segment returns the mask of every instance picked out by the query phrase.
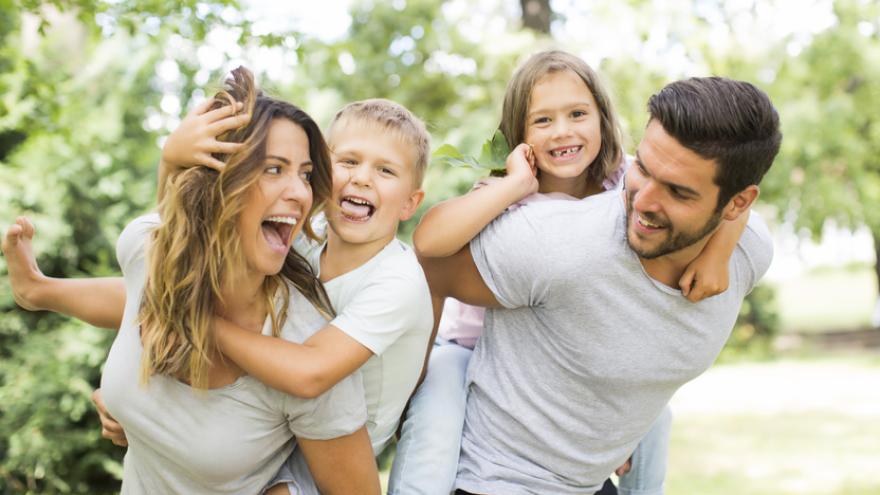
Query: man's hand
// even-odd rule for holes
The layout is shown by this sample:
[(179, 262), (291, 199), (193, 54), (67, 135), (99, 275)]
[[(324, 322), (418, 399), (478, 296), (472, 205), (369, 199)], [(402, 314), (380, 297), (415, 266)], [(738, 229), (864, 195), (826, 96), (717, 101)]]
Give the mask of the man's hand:
[(46, 282), (47, 278), (40, 270), (36, 262), (31, 243), (35, 233), (34, 225), (25, 217), (19, 217), (14, 224), (8, 228), (2, 240), (0, 247), (6, 259), (9, 278), (15, 302), (24, 309), (31, 311), (36, 311), (46, 309), (38, 302), (40, 285)]
[(632, 456), (630, 456), (624, 464), (617, 468), (614, 472), (618, 477), (622, 476), (626, 474), (631, 470), (632, 466)]
[(96, 407), (102, 426), (102, 436), (107, 439), (111, 440), (113, 444), (124, 447), (128, 445), (127, 439), (124, 431), (122, 427), (108, 412), (102, 398), (100, 389), (96, 389), (92, 394), (91, 398)]

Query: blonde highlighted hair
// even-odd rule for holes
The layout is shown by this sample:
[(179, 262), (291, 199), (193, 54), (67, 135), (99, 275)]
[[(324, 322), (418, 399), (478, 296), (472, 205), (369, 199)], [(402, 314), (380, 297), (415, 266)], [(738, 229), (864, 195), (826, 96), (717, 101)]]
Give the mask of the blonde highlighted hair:
[(424, 123), (404, 106), (386, 99), (368, 99), (347, 104), (336, 113), (328, 131), (328, 139), (332, 148), (334, 141), (334, 130), (345, 123), (361, 123), (378, 125), (381, 129), (390, 133), (414, 149), (416, 157), (414, 168), (415, 188), (421, 187), (429, 159), (430, 149), (430, 137)]
[(524, 142), (529, 107), (532, 90), (536, 83), (547, 74), (568, 70), (576, 74), (585, 84), (595, 99), (600, 117), (601, 146), (598, 155), (588, 168), (587, 178), (591, 183), (600, 184), (617, 170), (622, 158), (622, 135), (614, 108), (608, 92), (598, 74), (581, 58), (561, 50), (550, 50), (535, 53), (518, 68), (507, 85), (499, 128), (511, 149)]
[[(308, 136), (310, 157), (314, 167), (310, 181), (314, 199), (311, 211), (301, 220), (305, 234), (315, 239), (310, 223), (310, 216), (323, 207), (330, 195), (331, 181), (329, 153), (317, 124), (302, 110), (291, 104), (265, 96), (257, 90), (252, 74), (240, 66), (226, 82), (225, 90), (217, 93), (212, 109), (242, 101), (251, 118), (249, 123), (218, 138), (223, 141), (244, 143), (240, 150), (230, 155), (214, 155), (227, 165), (221, 172), (198, 166), (171, 173), (165, 183), (165, 194), (159, 205), (161, 224), (154, 230), (147, 256), (148, 267), (147, 280), (139, 316), (144, 351), (141, 364), (141, 382), (146, 383), (153, 374), (165, 374), (184, 381), (198, 389), (207, 389), (212, 351), (217, 347), (211, 331), (215, 308), (222, 302), (222, 288), (246, 267), (237, 223), (250, 189), (256, 186), (265, 164), (267, 138), (270, 126), (275, 119), (286, 119), (300, 126)], [(333, 311), (323, 287), (306, 260), (291, 249), (279, 273), (265, 278), (262, 292), (271, 321), (273, 335), (278, 336), (286, 318), (291, 285), (311, 302), (320, 312), (329, 317)]]

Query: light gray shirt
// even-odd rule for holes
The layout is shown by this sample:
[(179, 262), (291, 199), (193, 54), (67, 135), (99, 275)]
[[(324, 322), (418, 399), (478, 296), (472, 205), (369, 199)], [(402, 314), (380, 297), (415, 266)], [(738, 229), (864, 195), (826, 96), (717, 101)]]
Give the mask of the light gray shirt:
[[(117, 256), (124, 275), (127, 299), (122, 325), (110, 351), (100, 385), (107, 408), (125, 429), (129, 445), (124, 461), (122, 493), (129, 494), (227, 494), (258, 493), (275, 474), (293, 449), (295, 436), (313, 439), (328, 439), (350, 434), (361, 427), (367, 419), (363, 388), (358, 373), (345, 379), (319, 398), (307, 400), (281, 393), (246, 375), (227, 386), (198, 392), (176, 379), (161, 375), (153, 376), (145, 386), (139, 383), (142, 348), (137, 318), (146, 278), (145, 251), (151, 229), (159, 223), (157, 215), (135, 219), (123, 232), (117, 244)], [(282, 331), (282, 338), (301, 343), (327, 323), (314, 308), (292, 285), (289, 315)], [(264, 333), (271, 328), (267, 320)]]
[(487, 311), (484, 331), (471, 360), (468, 375), (469, 393), (456, 488), (475, 493), (510, 494), (583, 494), (598, 491), (606, 477), (629, 456), (676, 390), (708, 368), (719, 354), (735, 322), (742, 300), (768, 268), (773, 251), (765, 224), (754, 213), (730, 261), (730, 287), (726, 292), (693, 304), (675, 290), (649, 277), (626, 241), (624, 204), (620, 191), (610, 191), (578, 202), (550, 201), (529, 204), (499, 217), (471, 242), (471, 253), (484, 281), (505, 309)]

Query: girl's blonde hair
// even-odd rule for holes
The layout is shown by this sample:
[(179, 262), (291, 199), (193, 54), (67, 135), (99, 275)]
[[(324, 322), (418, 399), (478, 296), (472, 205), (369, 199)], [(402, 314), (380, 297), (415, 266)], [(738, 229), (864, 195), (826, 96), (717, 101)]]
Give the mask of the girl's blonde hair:
[[(196, 389), (207, 389), (211, 351), (217, 347), (212, 334), (212, 320), (225, 284), (246, 268), (237, 222), (250, 188), (256, 187), (265, 164), (267, 135), (274, 119), (286, 119), (300, 126), (308, 136), (310, 157), (314, 167), (310, 180), (314, 199), (312, 208), (302, 220), (306, 235), (316, 238), (310, 226), (311, 215), (322, 208), (330, 195), (331, 183), (330, 159), (326, 144), (316, 123), (302, 110), (291, 104), (264, 96), (257, 90), (252, 74), (240, 66), (226, 82), (226, 89), (217, 94), (212, 109), (242, 101), (251, 118), (248, 124), (218, 137), (223, 141), (244, 143), (240, 150), (230, 155), (214, 155), (227, 164), (221, 172), (198, 166), (170, 174), (165, 185), (166, 192), (158, 207), (162, 223), (153, 233), (147, 257), (148, 266), (147, 281), (139, 316), (144, 351), (141, 366), (141, 382), (146, 383), (153, 374), (165, 374), (187, 382)], [(306, 260), (290, 249), (280, 273), (265, 278), (262, 291), (271, 320), (273, 335), (278, 336), (287, 315), (290, 283), (327, 317), (334, 313), (322, 285)]]
[(524, 142), (528, 111), (532, 89), (541, 78), (548, 74), (571, 69), (584, 82), (596, 101), (600, 117), (600, 131), (602, 142), (597, 158), (589, 165), (587, 176), (589, 181), (599, 184), (616, 171), (622, 158), (622, 136), (611, 99), (598, 74), (581, 58), (560, 50), (537, 52), (524, 62), (515, 72), (508, 84), (503, 103), (502, 116), (499, 128), (511, 149)]

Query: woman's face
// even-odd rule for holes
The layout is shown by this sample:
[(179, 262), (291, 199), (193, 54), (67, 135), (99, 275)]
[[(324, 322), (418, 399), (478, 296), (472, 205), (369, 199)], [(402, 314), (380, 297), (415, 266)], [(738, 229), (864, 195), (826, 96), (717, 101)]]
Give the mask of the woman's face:
[(248, 272), (265, 276), (277, 274), (281, 269), (295, 235), (300, 231), (312, 204), (312, 194), (310, 179), (313, 166), (309, 152), (308, 136), (300, 126), (286, 119), (279, 118), (271, 122), (266, 143), (266, 159), (262, 166), (260, 178), (246, 193), (244, 209), (239, 217), (238, 225), (242, 238), (242, 249), (247, 264)]

